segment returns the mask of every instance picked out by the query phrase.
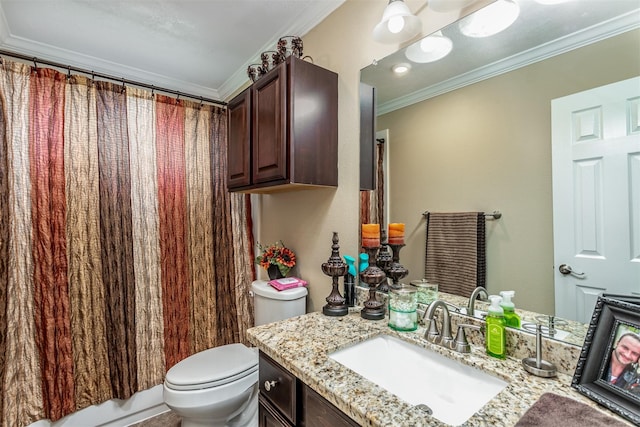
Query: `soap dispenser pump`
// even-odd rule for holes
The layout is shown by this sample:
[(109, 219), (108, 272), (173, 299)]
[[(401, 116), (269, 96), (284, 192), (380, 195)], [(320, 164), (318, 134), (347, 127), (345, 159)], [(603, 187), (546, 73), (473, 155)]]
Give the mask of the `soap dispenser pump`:
[(488, 355), (500, 359), (506, 359), (506, 353), (505, 322), (503, 307), (499, 306), (503, 298), (498, 295), (490, 295), (489, 298), (491, 304), (488, 310), (488, 314), (485, 321), (486, 323), (486, 351)]
[(515, 291), (501, 291), (500, 294), (502, 297), (502, 301), (500, 305), (503, 309), (506, 326), (516, 328), (520, 328), (521, 324), (521, 320), (519, 315), (515, 311), (515, 306), (511, 299), (515, 296)]

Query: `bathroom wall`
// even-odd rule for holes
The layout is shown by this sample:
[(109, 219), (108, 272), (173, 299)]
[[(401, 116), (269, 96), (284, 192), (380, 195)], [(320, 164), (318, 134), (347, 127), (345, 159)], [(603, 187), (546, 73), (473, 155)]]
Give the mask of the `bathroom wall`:
[[(331, 288), (331, 279), (322, 273), (321, 264), (327, 261), (331, 253), (332, 232), (339, 232), (341, 254), (357, 255), (359, 251), (359, 105), (358, 92), (360, 69), (398, 49), (399, 45), (384, 45), (374, 42), (371, 37), (372, 28), (377, 24), (388, 1), (384, 0), (348, 0), (303, 38), (305, 55), (310, 55), (316, 64), (338, 73), (339, 109), (339, 187), (335, 189), (306, 190), (295, 192), (254, 196), (254, 211), (257, 242), (269, 243), (281, 240), (296, 253), (298, 261), (297, 274), (309, 282), (308, 311), (320, 311)], [(452, 19), (451, 15), (428, 17), (428, 11), (423, 11), (419, 16), (424, 17), (423, 33), (427, 34), (446, 24)], [(410, 0), (406, 2), (413, 12), (423, 5), (424, 1)], [(266, 277), (265, 271), (259, 270), (261, 277)]]
[(422, 278), (424, 269), (425, 226), (421, 216), (423, 211), (488, 211), (499, 210), (504, 214), (500, 220), (487, 222), (487, 287), (491, 293), (514, 288), (516, 306), (531, 311), (554, 314), (551, 148), (551, 99), (636, 76), (640, 69), (640, 52), (637, 48), (640, 32), (636, 30), (611, 39), (602, 41), (393, 112), (378, 118), (378, 129), (390, 129), (390, 221), (406, 223), (407, 245), (402, 251), (402, 262), (411, 272), (405, 280)]

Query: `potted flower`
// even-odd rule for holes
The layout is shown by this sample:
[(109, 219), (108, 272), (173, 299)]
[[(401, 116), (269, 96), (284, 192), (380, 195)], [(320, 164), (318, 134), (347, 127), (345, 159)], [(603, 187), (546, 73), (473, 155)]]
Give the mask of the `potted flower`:
[(291, 269), (296, 263), (296, 257), (293, 251), (285, 247), (283, 241), (279, 241), (274, 244), (265, 247), (258, 243), (258, 247), (261, 253), (261, 254), (256, 257), (256, 263), (267, 270), (270, 279), (275, 279), (285, 277), (287, 276)]

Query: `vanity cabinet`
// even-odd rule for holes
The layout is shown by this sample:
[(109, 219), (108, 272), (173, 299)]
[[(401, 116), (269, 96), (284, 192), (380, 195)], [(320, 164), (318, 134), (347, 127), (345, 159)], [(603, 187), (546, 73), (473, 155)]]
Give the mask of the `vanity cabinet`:
[(359, 425), (352, 420), (332, 404), (265, 354), (260, 351), (259, 368), (259, 427), (290, 427), (294, 426), (311, 427), (354, 427)]
[(289, 57), (228, 103), (228, 168), (227, 185), (230, 191), (239, 191), (253, 193), (263, 193), (319, 186), (338, 186), (337, 74), (296, 57)]

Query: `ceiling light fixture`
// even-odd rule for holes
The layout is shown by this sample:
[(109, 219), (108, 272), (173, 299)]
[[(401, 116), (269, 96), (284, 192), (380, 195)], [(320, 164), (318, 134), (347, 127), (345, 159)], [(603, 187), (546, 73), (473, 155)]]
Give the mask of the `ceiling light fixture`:
[(491, 36), (504, 30), (514, 23), (519, 15), (520, 10), (518, 4), (511, 0), (498, 0), (493, 3), (476, 12), (460, 21), (459, 26), (460, 30), (465, 36), (478, 38)]
[(411, 68), (411, 65), (406, 63), (399, 63), (401, 64), (397, 64), (392, 67), (392, 70), (395, 74), (400, 75), (407, 73)]
[(421, 30), (422, 24), (419, 18), (411, 13), (408, 7), (403, 0), (389, 0), (389, 4), (385, 8), (381, 21), (375, 27), (373, 31), (373, 39), (378, 42), (383, 43), (401, 43), (408, 40), (418, 34)]
[(411, 61), (417, 63), (427, 63), (436, 61), (441, 59), (448, 55), (451, 51), (453, 46), (452, 40), (443, 35), (441, 31), (439, 31), (409, 46), (405, 52), (405, 56)]

